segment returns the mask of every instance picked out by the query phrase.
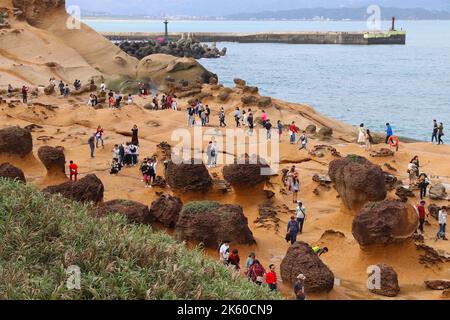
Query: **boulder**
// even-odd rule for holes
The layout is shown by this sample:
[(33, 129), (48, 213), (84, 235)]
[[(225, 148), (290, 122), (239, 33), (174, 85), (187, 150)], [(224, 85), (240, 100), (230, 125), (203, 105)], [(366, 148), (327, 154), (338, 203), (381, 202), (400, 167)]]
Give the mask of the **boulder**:
[[(371, 282), (373, 286), (369, 291), (376, 294), (389, 297), (394, 297), (398, 295), (400, 290), (398, 282), (398, 277), (396, 271), (391, 267), (387, 265), (383, 264), (379, 264), (375, 265), (380, 269), (380, 281), (378, 289), (377, 286), (377, 281)], [(374, 274), (370, 274), (369, 277), (369, 278)]]
[(150, 214), (153, 219), (157, 221), (170, 228), (174, 228), (179, 218), (179, 215), (182, 209), (183, 205), (182, 201), (178, 197), (174, 197), (170, 195), (166, 194), (162, 194), (158, 199), (151, 204), (150, 209)]
[(268, 107), (272, 105), (272, 99), (269, 97), (262, 97), (258, 99), (257, 103), (259, 108), (264, 108)]
[(151, 217), (150, 212), (148, 206), (145, 205), (138, 202), (127, 200), (118, 199), (110, 201), (100, 204), (95, 210), (95, 215), (100, 217), (105, 216), (112, 213), (118, 213), (127, 217), (127, 218), (130, 223), (147, 224), (151, 223)]
[(244, 93), (257, 94), (259, 90), (258, 87), (250, 86), (244, 86), (243, 91)]
[(445, 186), (442, 184), (435, 184), (437, 185), (433, 185), (429, 190), (429, 198), (433, 200), (446, 200), (447, 198), (447, 194)]
[(189, 163), (175, 163), (172, 161), (167, 162), (167, 168), (165, 171), (165, 178), (168, 185), (173, 189), (182, 192), (190, 191), (199, 192), (207, 192), (212, 185), (212, 180), (206, 167), (203, 163), (197, 164), (192, 164), (195, 163), (192, 159)]
[(412, 237), (418, 226), (418, 217), (414, 208), (410, 205), (400, 201), (384, 200), (384, 201), (368, 203), (355, 217), (352, 224), (352, 234), (361, 246), (380, 245), (386, 245), (392, 243), (400, 243)]
[(443, 290), (450, 289), (450, 280), (427, 280), (426, 282), (425, 280), (425, 284), (429, 289), (436, 290)]
[(384, 172), (385, 176), (385, 181), (387, 190), (390, 191), (395, 190), (399, 183), (398, 178), (393, 175), (387, 172)]
[(246, 81), (238, 78), (237, 78), (233, 80), (236, 86), (236, 87), (243, 88), (246, 86)]
[(228, 92), (222, 91), (224, 92), (220, 92), (218, 96), (218, 99), (223, 102), (229, 99), (230, 95)]
[(370, 152), (370, 156), (373, 157), (391, 157), (395, 155), (394, 151), (391, 150), (387, 148), (382, 148), (379, 150), (374, 150)]
[(328, 138), (332, 137), (333, 133), (333, 132), (332, 128), (326, 127), (322, 127), (318, 132), (318, 136), (322, 138)]
[(258, 99), (254, 96), (246, 95), (241, 98), (241, 102), (245, 105), (255, 104), (258, 103)]
[(4, 129), (0, 129), (0, 154), (3, 153), (15, 155), (22, 157), (24, 157), (32, 152), (33, 144), (32, 136), (29, 130), (18, 127), (8, 127)]
[(22, 170), (14, 166), (9, 163), (4, 163), (0, 165), (0, 178), (4, 178), (8, 179), (22, 181), (20, 182), (26, 183), (26, 179), (24, 174)]
[(430, 204), (428, 207), (428, 211), (431, 216), (435, 219), (438, 220), (439, 211), (443, 208), (440, 207), (435, 204)]
[(175, 235), (178, 240), (195, 241), (202, 243), (207, 247), (217, 249), (221, 242), (227, 240), (231, 241), (233, 245), (240, 244), (254, 244), (255, 240), (251, 231), (248, 226), (248, 221), (240, 206), (228, 204), (224, 205), (215, 202), (207, 201), (202, 201), (198, 202), (192, 202), (184, 206), (175, 228)]
[(225, 165), (223, 168), (223, 176), (225, 180), (234, 186), (243, 187), (247, 186), (252, 187), (260, 184), (269, 180), (270, 176), (265, 171), (271, 169), (266, 163), (264, 159), (254, 156), (250, 157), (247, 155), (243, 155), (239, 159), (235, 159), (234, 164)]
[(311, 124), (307, 126), (305, 130), (307, 134), (316, 134), (316, 130), (317, 130), (316, 126), (312, 124)]
[(90, 174), (75, 182), (69, 181), (60, 185), (52, 186), (45, 188), (42, 192), (49, 194), (60, 194), (64, 197), (71, 200), (75, 201), (84, 202), (91, 202), (98, 203), (102, 201), (104, 192), (104, 186), (100, 179), (94, 174)]
[(352, 155), (332, 161), (329, 166), (329, 175), (337, 190), (344, 204), (348, 209), (356, 211), (360, 209), (365, 204), (370, 201), (379, 201), (384, 200), (387, 194), (385, 180), (385, 176), (381, 167), (370, 162), (365, 158), (353, 155)]
[(38, 156), (39, 158), (46, 168), (48, 172), (60, 172), (65, 173), (65, 164), (66, 162), (64, 153), (62, 149), (48, 146), (41, 146), (38, 151)]
[(311, 246), (304, 242), (295, 242), (288, 250), (280, 265), (281, 277), (285, 283), (294, 283), (298, 275), (302, 274), (306, 276), (305, 285), (305, 291), (309, 293), (315, 293), (328, 292), (332, 290), (334, 285), (334, 275), (333, 273), (312, 250)]
[(408, 201), (408, 198), (412, 198), (416, 196), (415, 195), (413, 191), (408, 188), (402, 187), (404, 186), (400, 186), (396, 188), (396, 192), (395, 193), (403, 203)]
[(45, 95), (53, 95), (51, 94), (55, 93), (55, 85), (51, 84), (48, 85), (48, 86), (44, 88), (44, 91)]

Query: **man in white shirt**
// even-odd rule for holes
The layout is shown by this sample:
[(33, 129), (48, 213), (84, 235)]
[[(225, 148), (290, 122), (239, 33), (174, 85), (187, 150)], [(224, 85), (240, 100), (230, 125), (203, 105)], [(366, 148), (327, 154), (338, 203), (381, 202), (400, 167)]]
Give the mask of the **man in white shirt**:
[(306, 208), (304, 207), (302, 202), (298, 201), (298, 205), (296, 211), (296, 215), (297, 221), (299, 225), (299, 232), (301, 235), (303, 227), (303, 226), (306, 216)]
[(445, 235), (446, 231), (446, 227), (447, 213), (447, 207), (443, 207), (439, 212), (438, 217), (439, 227), (439, 231), (437, 235), (437, 239), (448, 240)]
[(227, 240), (225, 241), (224, 241), (220, 248), (220, 261), (226, 265), (228, 265), (229, 253), (230, 243), (231, 242)]

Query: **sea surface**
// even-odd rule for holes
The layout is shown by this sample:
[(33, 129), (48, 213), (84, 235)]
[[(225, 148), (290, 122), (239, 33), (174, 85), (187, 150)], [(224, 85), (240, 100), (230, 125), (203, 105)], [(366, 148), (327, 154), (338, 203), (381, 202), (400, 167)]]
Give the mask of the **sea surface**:
[[(358, 46), (342, 45), (243, 44), (233, 43), (218, 43), (219, 47), (228, 47), (227, 56), (219, 59), (201, 59), (201, 63), (212, 72), (217, 73), (221, 82), (228, 86), (233, 85), (233, 78), (244, 78), (250, 85), (259, 86), (261, 94), (276, 97), (287, 101), (309, 104), (323, 114), (353, 125), (363, 123), (369, 128), (376, 131), (383, 131), (386, 122), (390, 122), (396, 134), (422, 140), (430, 140), (433, 118), (450, 126), (450, 21), (397, 21), (397, 29), (407, 30), (407, 45)], [(328, 21), (170, 21), (169, 32), (248, 32), (281, 31), (363, 31), (368, 29), (366, 22)], [(98, 31), (150, 31), (157, 32), (165, 30), (162, 21), (139, 21), (85, 20), (85, 22)], [(388, 30), (389, 22), (383, 22), (382, 28)]]

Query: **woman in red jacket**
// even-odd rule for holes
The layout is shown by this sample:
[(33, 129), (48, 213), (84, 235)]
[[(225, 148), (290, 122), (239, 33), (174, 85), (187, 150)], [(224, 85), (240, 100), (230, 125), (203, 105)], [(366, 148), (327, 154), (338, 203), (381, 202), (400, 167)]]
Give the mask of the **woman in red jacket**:
[(266, 275), (266, 282), (268, 285), (271, 291), (273, 291), (277, 290), (277, 277), (274, 264), (272, 264), (269, 266), (270, 270)]
[(263, 283), (264, 279), (265, 271), (264, 267), (260, 264), (259, 260), (255, 260), (251, 266), (250, 267), (248, 273), (248, 275), (252, 281), (259, 285), (260, 285)]

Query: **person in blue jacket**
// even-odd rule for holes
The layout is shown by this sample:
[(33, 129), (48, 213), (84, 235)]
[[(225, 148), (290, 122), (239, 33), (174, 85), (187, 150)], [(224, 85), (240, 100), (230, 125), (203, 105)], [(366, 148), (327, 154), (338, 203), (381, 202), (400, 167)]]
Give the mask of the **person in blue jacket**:
[(393, 132), (392, 128), (389, 123), (386, 123), (386, 136), (385, 143), (387, 144), (390, 137), (393, 136)]

